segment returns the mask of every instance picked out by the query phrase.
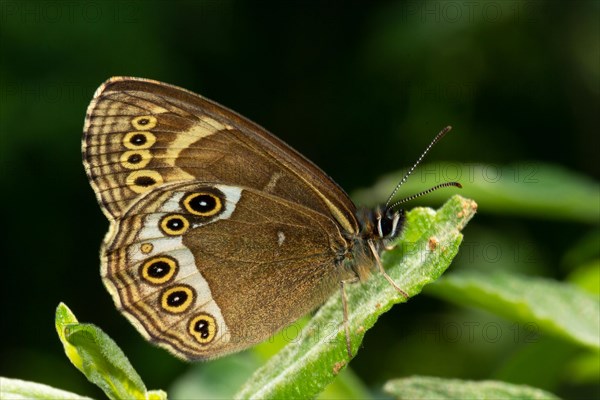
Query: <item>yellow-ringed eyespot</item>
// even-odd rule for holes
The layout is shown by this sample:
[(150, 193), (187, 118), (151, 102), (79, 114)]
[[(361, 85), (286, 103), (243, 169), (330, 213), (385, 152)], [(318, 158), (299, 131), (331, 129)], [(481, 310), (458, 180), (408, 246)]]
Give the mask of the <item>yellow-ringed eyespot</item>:
[(224, 196), (221, 192), (215, 190), (215, 192), (197, 192), (186, 195), (183, 199), (182, 202), (184, 209), (192, 214), (205, 217), (211, 217), (223, 211), (223, 203), (222, 199)]
[(148, 254), (153, 251), (154, 245), (151, 243), (143, 243), (142, 245), (141, 243), (140, 249), (143, 254)]
[(209, 314), (204, 313), (197, 315), (191, 319), (188, 325), (188, 331), (199, 343), (203, 344), (207, 344), (214, 340), (217, 332), (217, 325), (215, 319)]
[(120, 158), (121, 165), (125, 168), (130, 169), (137, 169), (144, 168), (150, 161), (152, 157), (150, 151), (146, 150), (130, 150), (123, 153)]
[(143, 193), (149, 190), (153, 187), (159, 185), (163, 183), (163, 179), (161, 175), (157, 172), (152, 170), (139, 170), (133, 172), (128, 175), (125, 182), (128, 187), (133, 191), (137, 193)]
[(167, 235), (172, 236), (176, 236), (184, 234), (188, 229), (190, 225), (189, 221), (183, 215), (179, 214), (169, 214), (162, 218), (160, 222), (160, 229)]
[(141, 116), (131, 119), (131, 123), (134, 128), (138, 130), (148, 130), (154, 128), (157, 124), (157, 118), (153, 116), (149, 115), (145, 115), (147, 116)]
[(156, 136), (151, 132), (137, 131), (133, 131), (125, 134), (122, 140), (123, 146), (129, 149), (134, 150), (149, 149), (156, 141)]
[(165, 256), (158, 256), (145, 261), (140, 268), (140, 275), (144, 281), (151, 284), (158, 285), (164, 284), (170, 281), (175, 275), (178, 269), (177, 261), (171, 257)]
[(195, 298), (195, 291), (191, 286), (185, 285), (178, 285), (169, 288), (163, 291), (160, 297), (160, 305), (165, 311), (176, 314), (184, 312), (191, 306)]

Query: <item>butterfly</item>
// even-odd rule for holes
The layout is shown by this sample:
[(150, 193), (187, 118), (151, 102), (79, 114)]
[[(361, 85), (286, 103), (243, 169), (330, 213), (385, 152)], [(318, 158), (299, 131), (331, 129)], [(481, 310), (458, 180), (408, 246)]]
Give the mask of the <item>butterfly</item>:
[[(365, 279), (375, 267), (402, 293), (401, 288), (387, 275), (378, 256), (401, 231), (405, 221), (404, 210), (391, 203), (395, 190), (386, 205), (373, 209), (357, 208), (346, 193), (316, 165), (263, 128), (219, 104), (181, 88), (152, 80), (115, 76), (100, 86), (87, 110), (82, 145), (84, 167), (99, 204), (111, 224), (101, 247), (101, 276), (117, 307), (148, 340), (187, 360), (210, 359), (241, 350), (263, 341), (277, 331), (318, 307), (343, 284)], [(430, 148), (449, 131), (448, 127), (440, 132), (399, 184), (403, 183)], [(461, 186), (453, 181), (436, 186), (426, 192), (445, 186)]]

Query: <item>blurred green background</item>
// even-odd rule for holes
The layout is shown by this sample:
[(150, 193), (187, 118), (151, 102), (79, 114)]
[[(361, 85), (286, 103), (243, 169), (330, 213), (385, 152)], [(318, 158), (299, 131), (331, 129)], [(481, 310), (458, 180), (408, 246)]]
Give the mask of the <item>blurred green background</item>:
[[(351, 193), (374, 184), (383, 175), (408, 167), (443, 126), (451, 124), (455, 130), (429, 154), (422, 173), (417, 172), (402, 194), (457, 177), (466, 187), (461, 194), (488, 200), (465, 231), (465, 243), (452, 269), (503, 269), (575, 282), (598, 294), (599, 216), (600, 37), (599, 1), (548, 2), (540, 1), (355, 2), (143, 1), (1, 1), (0, 6), (0, 110), (2, 211), (5, 229), (2, 239), (2, 306), (1, 375), (35, 381), (96, 397), (103, 397), (68, 363), (53, 327), (54, 310), (60, 300), (66, 302), (81, 320), (98, 324), (120, 344), (149, 387), (167, 389), (190, 368), (210, 368), (211, 362), (192, 367), (149, 345), (116, 310), (99, 277), (98, 249), (107, 227), (81, 166), (80, 142), (85, 110), (97, 86), (114, 75), (141, 76), (182, 86), (228, 106), (260, 124), (306, 155)], [(567, 366), (579, 349), (537, 335), (533, 341), (545, 340), (548, 350), (535, 373), (518, 369), (532, 336), (514, 334), (524, 327), (474, 309), (463, 309), (424, 294), (391, 311), (367, 334), (363, 349), (350, 365), (361, 381), (375, 392), (386, 379), (415, 374), (472, 379), (500, 379), (542, 387), (569, 399), (599, 396), (598, 382), (574, 378)], [(480, 328), (489, 322), (501, 328), (501, 340), (490, 340)], [(410, 204), (440, 205), (451, 190)], [(390, 185), (371, 194), (364, 202), (383, 201)], [(552, 194), (527, 203), (538, 191), (550, 189)], [(469, 191), (469, 185), (481, 187), (490, 183), (488, 192)], [(468, 334), (467, 326), (481, 327)]]

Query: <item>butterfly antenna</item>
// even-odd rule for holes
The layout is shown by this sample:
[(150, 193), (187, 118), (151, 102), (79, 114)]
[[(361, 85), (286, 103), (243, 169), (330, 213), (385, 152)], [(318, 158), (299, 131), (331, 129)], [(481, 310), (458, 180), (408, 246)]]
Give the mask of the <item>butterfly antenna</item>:
[(462, 188), (462, 185), (458, 182), (445, 182), (413, 195), (409, 196), (394, 203), (390, 206), (388, 208), (392, 209), (397, 206), (406, 202), (410, 201), (414, 199), (430, 193), (441, 188), (453, 186), (453, 187)]
[[(420, 163), (424, 157), (436, 143), (452, 129), (452, 126), (447, 126), (441, 130), (423, 152), (414, 164), (408, 171), (396, 186), (386, 202), (385, 209), (394, 207), (389, 207), (389, 204), (401, 186), (405, 183), (407, 179), (412, 173), (415, 169)], [(417, 195), (411, 196), (413, 198), (432, 191), (438, 189), (436, 188), (442, 187), (447, 184), (443, 184), (435, 187), (425, 191)], [(398, 202), (394, 203), (395, 206), (407, 200), (408, 198)], [(451, 185), (455, 182), (450, 183), (450, 185), (455, 186), (457, 185)]]

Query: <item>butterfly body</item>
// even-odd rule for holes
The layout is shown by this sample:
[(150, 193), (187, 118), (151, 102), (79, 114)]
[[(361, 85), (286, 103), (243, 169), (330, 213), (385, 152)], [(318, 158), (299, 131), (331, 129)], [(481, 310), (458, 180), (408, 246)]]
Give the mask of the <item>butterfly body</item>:
[(375, 264), (377, 254), (387, 240), (397, 235), (402, 226), (402, 212), (358, 210), (343, 190), (313, 163), (259, 126), (218, 104), (180, 88), (154, 81), (134, 78), (112, 78), (98, 89), (88, 109), (82, 146), (85, 169), (100, 205), (111, 225), (101, 251), (103, 281), (118, 307), (147, 338), (185, 359), (208, 359), (243, 349), (263, 340), (318, 306), (338, 288), (340, 282), (364, 278)]

